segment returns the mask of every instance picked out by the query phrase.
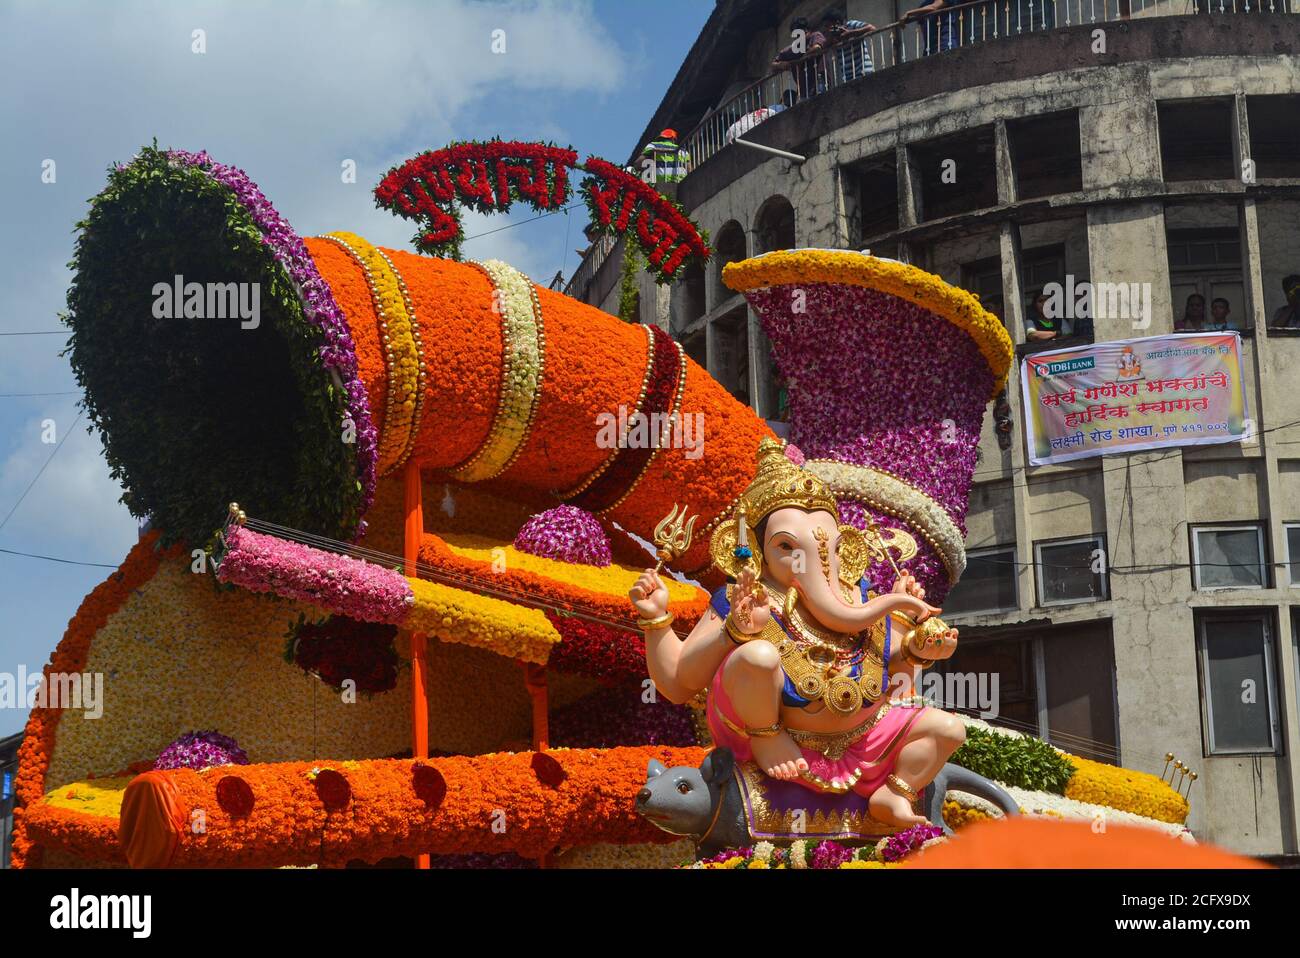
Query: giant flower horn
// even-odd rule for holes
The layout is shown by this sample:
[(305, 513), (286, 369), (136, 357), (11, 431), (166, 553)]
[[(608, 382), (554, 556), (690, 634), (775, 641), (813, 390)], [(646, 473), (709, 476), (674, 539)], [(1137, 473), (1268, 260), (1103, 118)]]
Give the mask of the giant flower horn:
[[(1014, 350), (1003, 325), (971, 295), (915, 267), (853, 251), (792, 250), (771, 253), (727, 265), (722, 281), (745, 295), (764, 325), (778, 370), (789, 385), (791, 438), (808, 457), (807, 467), (828, 482), (839, 502), (842, 516), (858, 528), (867, 528), (873, 516), (884, 529), (904, 529), (917, 540), (920, 555), (909, 565), (934, 599), (940, 600), (965, 567), (964, 524), (984, 410), (990, 398), (1003, 388)], [(878, 585), (889, 581), (893, 571), (882, 558), (868, 572)]]
[[(505, 263), (460, 263), (376, 247), (352, 233), (301, 240), (244, 173), (199, 154), (144, 149), (130, 164), (114, 168), (81, 227), (69, 303), (71, 359), (112, 468), (135, 515), (151, 515), (167, 537), (201, 543), (221, 524), (226, 502), (237, 499), (252, 515), (319, 535), (344, 539), (358, 533), (377, 479), (411, 463), (460, 483), (487, 483), (499, 492), (544, 506), (561, 500), (607, 516), (646, 539), (675, 502), (710, 521), (735, 500), (754, 472), (753, 451), (770, 429), (699, 368), (663, 331), (630, 324), (533, 283)], [(686, 570), (707, 566), (708, 526), (675, 565)], [(663, 449), (653, 440), (664, 422), (672, 424)]]

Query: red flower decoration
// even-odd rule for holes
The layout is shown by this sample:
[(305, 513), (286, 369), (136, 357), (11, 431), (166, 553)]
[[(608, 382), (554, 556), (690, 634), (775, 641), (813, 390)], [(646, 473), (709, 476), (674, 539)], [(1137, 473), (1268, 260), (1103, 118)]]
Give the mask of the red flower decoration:
[(531, 761), (531, 766), (539, 782), (549, 788), (558, 788), (567, 778), (567, 774), (556, 759), (544, 753), (533, 754)]
[(444, 777), (436, 768), (418, 762), (413, 765), (412, 772), (413, 788), (418, 798), (431, 810), (436, 809), (442, 802), (446, 795), (447, 785)]
[(351, 800), (351, 788), (346, 778), (340, 772), (330, 769), (323, 769), (316, 774), (314, 785), (318, 796), (327, 811), (332, 812), (340, 810), (348, 805)]
[(254, 807), (255, 799), (251, 786), (242, 778), (228, 774), (220, 779), (216, 787), (216, 795), (219, 806), (233, 818), (247, 817)]

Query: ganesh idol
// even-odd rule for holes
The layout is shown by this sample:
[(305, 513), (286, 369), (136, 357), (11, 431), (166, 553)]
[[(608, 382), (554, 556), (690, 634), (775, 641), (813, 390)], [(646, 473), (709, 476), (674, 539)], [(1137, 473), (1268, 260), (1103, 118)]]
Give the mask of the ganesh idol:
[(667, 589), (652, 569), (643, 573), (629, 593), (645, 636), (648, 672), (659, 692), (674, 703), (686, 703), (707, 687), (707, 719), (715, 745), (729, 747), (738, 761), (752, 761), (771, 778), (795, 781), (817, 792), (866, 796), (871, 817), (899, 828), (926, 821), (916, 808), (919, 795), (965, 738), (962, 721), (915, 698), (892, 698), (900, 679), (953, 654), (958, 632), (943, 625), (916, 579), (898, 565), (891, 590), (877, 595), (864, 575), (869, 562), (889, 549), (884, 540), (838, 521), (836, 500), (822, 479), (788, 459), (781, 442), (765, 438), (757, 451), (757, 474), (736, 504), (736, 520), (721, 523), (709, 543), (713, 562), (731, 581), (713, 594), (710, 608), (684, 641), (671, 628)]

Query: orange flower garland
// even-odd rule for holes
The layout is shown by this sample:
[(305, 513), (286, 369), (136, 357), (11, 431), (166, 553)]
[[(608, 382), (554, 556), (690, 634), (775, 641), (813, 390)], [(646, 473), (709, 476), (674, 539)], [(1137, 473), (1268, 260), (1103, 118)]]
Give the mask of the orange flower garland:
[[(154, 548), (159, 534), (152, 532), (134, 546), (119, 569), (90, 593), (79, 607), (44, 672), (47, 677), (52, 673), (79, 673), (83, 671), (94, 635), (134, 592), (154, 575), (162, 558), (178, 557), (182, 550), (178, 547), (161, 554)], [(19, 754), (19, 769), (15, 784), (14, 837), (12, 860), (14, 867), (34, 867), (40, 865), (40, 850), (30, 836), (26, 820), (27, 810), (43, 799), (46, 773), (55, 746), (57, 727), (63, 713), (61, 709), (37, 707), (31, 710)], [(79, 820), (82, 814), (60, 809), (60, 821)]]
[[(761, 438), (774, 436), (770, 428), (749, 409), (725, 391), (695, 362), (687, 357), (686, 389), (680, 406), (683, 417), (702, 413), (703, 433), (703, 456), (697, 460), (687, 459), (683, 448), (666, 448), (650, 463), (633, 493), (609, 515), (622, 526), (635, 531), (650, 530), (678, 503), (685, 502), (691, 512), (700, 516), (695, 538), (688, 553), (673, 563), (674, 567), (690, 575), (709, 569), (708, 536), (700, 536), (697, 531), (727, 510), (752, 479), (757, 469), (755, 455)], [(702, 481), (701, 464), (707, 464), (707, 481)]]
[(408, 290), (414, 308), (429, 370), (421, 428), (414, 438), (411, 458), (428, 469), (448, 469), (470, 457), (488, 437), (497, 409), (501, 383), (500, 372), (504, 347), (500, 317), (492, 312), (493, 287), (484, 272), (468, 264), (420, 256), (398, 250), (384, 249)]
[[(289, 865), (341, 866), (354, 859), (368, 862), (420, 852), (445, 854), (513, 852), (537, 859), (561, 846), (603, 843), (629, 844), (666, 843), (677, 840), (634, 813), (631, 799), (644, 784), (648, 761), (655, 758), (667, 765), (699, 765), (705, 749), (647, 746), (606, 749), (557, 749), (544, 753), (501, 753), (425, 760), (375, 760), (330, 764), (330, 780), (339, 779), (323, 798), (317, 785), (326, 763), (297, 762), (212, 768), (202, 772), (180, 769), (165, 773), (187, 821), (193, 809), (204, 809), (206, 830), (200, 835), (182, 831), (170, 867), (273, 867)], [(42, 840), (93, 859), (121, 858), (114, 831), (117, 820), (42, 806), (32, 811), (31, 828)], [(226, 778), (247, 784), (253, 800), (245, 815), (231, 815), (218, 797)], [(492, 827), (504, 815), (504, 829)], [(338, 805), (327, 812), (325, 799)]]
[(605, 314), (554, 291), (538, 288), (536, 292), (542, 308), (547, 336), (547, 367), (532, 436), (513, 465), (503, 475), (504, 479), (548, 490), (568, 490), (582, 482), (610, 456), (611, 450), (596, 446), (597, 416), (604, 411), (617, 416), (620, 404), (633, 409), (646, 372), (646, 333), (643, 328), (620, 322), (601, 323), (598, 334), (592, 324)]

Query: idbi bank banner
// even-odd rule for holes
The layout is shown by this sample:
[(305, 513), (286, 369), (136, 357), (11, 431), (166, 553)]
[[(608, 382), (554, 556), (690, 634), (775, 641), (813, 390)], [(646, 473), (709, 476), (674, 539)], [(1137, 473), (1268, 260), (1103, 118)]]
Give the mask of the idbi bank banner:
[(1022, 366), (1022, 389), (1027, 418), (1030, 460), (1033, 465), (1059, 463), (1093, 456), (1179, 446), (1224, 443), (1249, 438), (1243, 378), (1241, 374), (1239, 334), (1234, 332), (1161, 336), (1044, 352), (1025, 357)]

